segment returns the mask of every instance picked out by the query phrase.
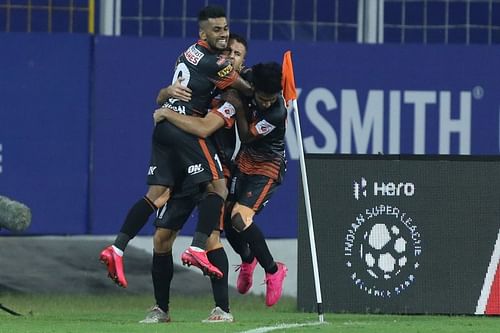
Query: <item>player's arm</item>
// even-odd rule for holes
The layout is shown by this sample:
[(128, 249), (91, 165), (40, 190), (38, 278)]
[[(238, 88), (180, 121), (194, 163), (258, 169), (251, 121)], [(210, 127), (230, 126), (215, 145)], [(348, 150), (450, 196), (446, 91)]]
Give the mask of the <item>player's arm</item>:
[(248, 122), (245, 109), (236, 111), (236, 116), (238, 128), (238, 132), (241, 142), (246, 143), (251, 142), (269, 134), (277, 127), (280, 121), (279, 115), (273, 115), (264, 117), (256, 120), (252, 122)]
[(212, 134), (218, 129), (224, 126), (224, 120), (219, 116), (212, 112), (210, 112), (203, 118), (191, 116), (183, 115), (180, 114), (167, 108), (160, 108), (155, 111), (153, 116), (156, 123), (164, 119), (167, 120), (177, 127), (186, 132), (202, 138), (206, 138)]
[(191, 93), (192, 93), (191, 89), (183, 85), (184, 78), (179, 77), (174, 84), (161, 89), (158, 94), (156, 100), (157, 105), (161, 106), (170, 98), (175, 98), (185, 102), (189, 102), (191, 98)]
[(233, 88), (237, 90), (243, 94), (244, 95), (248, 97), (252, 96), (253, 92), (253, 88), (248, 81), (244, 80), (241, 76), (238, 76), (236, 80), (231, 84), (231, 88)]
[(238, 135), (241, 142), (244, 143), (248, 143), (255, 140), (257, 137), (252, 134), (251, 125), (248, 121), (246, 116), (247, 110), (247, 108), (242, 105), (241, 107), (237, 107), (236, 110), (236, 119), (238, 131)]
[(242, 78), (236, 70), (235, 70), (230, 62), (226, 62), (225, 67), (221, 66), (217, 68), (218, 72), (215, 76), (209, 76), (209, 80), (215, 83), (216, 87), (222, 90), (229, 88), (233, 88), (239, 91), (244, 95), (248, 97), (252, 96), (253, 92), (253, 88), (249, 82)]
[(239, 96), (237, 91), (233, 89), (229, 89), (223, 93), (223, 99), (229, 102), (234, 106), (236, 115), (235, 114), (237, 124), (239, 140), (243, 143), (247, 143), (252, 141), (256, 139), (252, 134), (250, 126), (246, 116), (248, 111), (247, 105), (244, 105)]

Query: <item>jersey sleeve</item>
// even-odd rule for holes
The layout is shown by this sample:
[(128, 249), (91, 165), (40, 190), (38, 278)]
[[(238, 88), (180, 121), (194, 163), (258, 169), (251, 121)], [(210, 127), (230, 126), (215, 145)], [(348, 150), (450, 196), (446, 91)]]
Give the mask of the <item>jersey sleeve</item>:
[(218, 105), (214, 106), (209, 111), (220, 117), (224, 120), (224, 127), (228, 129), (232, 128), (234, 126), (235, 120), (235, 110), (234, 106), (230, 103), (225, 101), (222, 105)]
[(208, 78), (215, 84), (218, 89), (224, 89), (230, 86), (234, 82), (238, 79), (239, 75), (237, 71), (234, 68), (231, 63), (225, 56), (220, 56), (214, 59), (216, 60), (212, 67), (211, 73), (209, 73)]
[(281, 107), (281, 103), (278, 103), (265, 113), (264, 116), (257, 119), (249, 125), (252, 135), (256, 137), (261, 136), (265, 136), (272, 132), (276, 128), (281, 126), (286, 120), (286, 109)]

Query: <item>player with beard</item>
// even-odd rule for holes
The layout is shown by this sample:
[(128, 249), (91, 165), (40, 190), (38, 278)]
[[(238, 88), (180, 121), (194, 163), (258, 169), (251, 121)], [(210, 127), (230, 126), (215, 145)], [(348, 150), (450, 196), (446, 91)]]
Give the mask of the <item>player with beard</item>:
[[(178, 233), (188, 219), (197, 204), (199, 196), (193, 194), (197, 189), (183, 188), (181, 194), (176, 189), (165, 210), (161, 211), (155, 222), (157, 228), (154, 235), (154, 249), (152, 271), (155, 299), (156, 303), (141, 323), (157, 323), (170, 321), (169, 305), (170, 295), (170, 286), (173, 275), (174, 267), (172, 257), (172, 247)], [(213, 106), (204, 118), (181, 115), (167, 108), (158, 109), (154, 115), (155, 123), (165, 119), (187, 132), (202, 138), (211, 137), (214, 141), (224, 169), (224, 175), (228, 179), (231, 166), (231, 160), (234, 150), (236, 138), (234, 129), (235, 111), (233, 107), (218, 96), (213, 101)], [(222, 278), (211, 277), (212, 289), (215, 303), (215, 307), (208, 318), (202, 321), (206, 323), (225, 322), (233, 322), (233, 317), (229, 308), (228, 285), (228, 259), (220, 239), (222, 225), (218, 225), (213, 231), (207, 243), (207, 256), (210, 262), (224, 274)], [(229, 48), (227, 55), (236, 70), (240, 71), (243, 67), (244, 60), (247, 52), (247, 43), (242, 37), (231, 34), (229, 40)], [(190, 99), (190, 90), (181, 88), (177, 82), (172, 88), (162, 90), (157, 98), (161, 103), (172, 91), (186, 99)]]
[[(212, 142), (186, 133), (166, 120), (156, 125), (153, 134), (153, 148), (148, 175), (148, 190), (145, 196), (135, 203), (129, 211), (121, 230), (114, 244), (101, 251), (100, 260), (107, 265), (108, 275), (119, 285), (126, 288), (127, 284), (123, 269), (123, 251), (131, 238), (135, 236), (148, 220), (152, 213), (165, 206), (170, 197), (174, 184), (187, 184), (187, 186), (200, 187), (205, 194), (198, 204), (199, 218), (191, 246), (181, 255), (183, 263), (197, 266), (207, 274), (222, 277), (222, 272), (208, 261), (206, 250), (207, 240), (219, 220), (227, 194), (227, 190), (219, 158)], [(165, 102), (164, 107), (182, 114), (198, 116), (204, 116), (207, 112), (207, 108), (212, 98), (211, 92), (216, 88), (223, 89), (230, 86), (251, 95), (252, 90), (248, 83), (239, 77), (229, 60), (220, 54), (227, 46), (229, 30), (224, 10), (217, 6), (208, 6), (200, 11), (198, 18), (200, 40), (186, 50), (178, 59), (172, 82), (181, 77), (185, 80), (181, 82), (193, 92), (189, 103), (172, 97)]]

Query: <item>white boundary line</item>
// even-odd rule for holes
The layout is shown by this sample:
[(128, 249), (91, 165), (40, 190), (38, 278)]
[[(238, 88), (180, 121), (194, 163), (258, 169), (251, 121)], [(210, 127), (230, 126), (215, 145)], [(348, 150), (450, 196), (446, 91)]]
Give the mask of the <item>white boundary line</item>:
[(480, 296), (477, 303), (475, 314), (480, 315), (485, 314), (486, 307), (491, 288), (499, 262), (500, 258), (500, 230), (499, 230), (493, 252), (490, 261), (486, 275), (484, 281)]
[(327, 324), (329, 323), (325, 322), (321, 322), (317, 321), (319, 322), (313, 322), (298, 324), (300, 323), (288, 324), (284, 323), (273, 326), (269, 326), (263, 327), (258, 328), (240, 332), (241, 333), (264, 333), (276, 330), (291, 328), (303, 327), (308, 326), (313, 326)]

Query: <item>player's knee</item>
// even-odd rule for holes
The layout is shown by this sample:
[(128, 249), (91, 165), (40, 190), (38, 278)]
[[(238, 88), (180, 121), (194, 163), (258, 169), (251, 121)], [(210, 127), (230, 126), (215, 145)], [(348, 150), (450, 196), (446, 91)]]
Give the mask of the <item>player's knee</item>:
[(240, 213), (235, 214), (237, 215), (232, 216), (231, 223), (232, 223), (232, 227), (239, 232), (241, 232), (245, 230), (246, 226), (242, 217)]
[(155, 206), (158, 207), (163, 207), (167, 202), (170, 198), (170, 193), (171, 195), (170, 189), (167, 188), (164, 193), (161, 194), (154, 202)]
[(207, 187), (207, 191), (215, 193), (220, 196), (225, 201), (228, 195), (228, 190), (226, 184), (225, 179), (218, 179), (220, 180), (212, 181)]
[(244, 213), (245, 212), (238, 212), (234, 215), (233, 215), (231, 220), (232, 226), (235, 229), (239, 232), (241, 232), (248, 228), (253, 222), (253, 215), (249, 215)]
[(171, 194), (170, 188), (164, 186), (154, 185), (149, 187), (146, 197), (157, 207), (161, 207), (165, 205), (169, 199)]
[(216, 231), (214, 230), (210, 236), (207, 241), (207, 251), (210, 251), (223, 247), (223, 245), (220, 240), (220, 231)]
[(234, 229), (235, 229), (239, 232), (243, 231), (250, 226), (253, 222), (253, 217), (255, 213), (252, 209), (246, 206), (236, 203), (233, 208), (231, 212), (231, 223)]
[(153, 238), (154, 248), (155, 252), (162, 252), (164, 253), (172, 251), (173, 244), (175, 240), (178, 232), (170, 229), (161, 228), (157, 228), (154, 234)]

